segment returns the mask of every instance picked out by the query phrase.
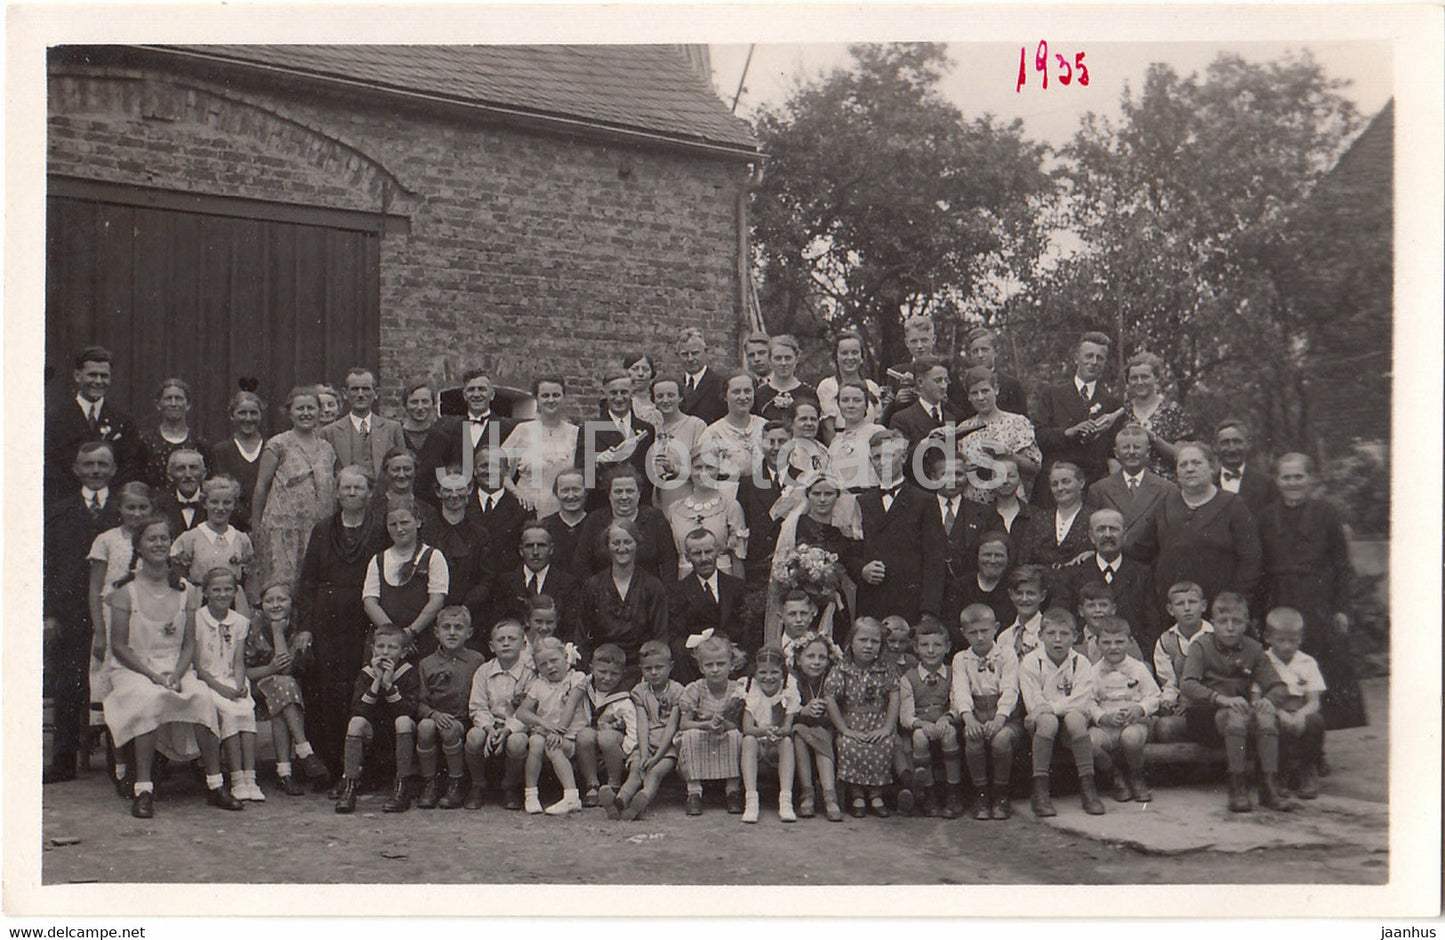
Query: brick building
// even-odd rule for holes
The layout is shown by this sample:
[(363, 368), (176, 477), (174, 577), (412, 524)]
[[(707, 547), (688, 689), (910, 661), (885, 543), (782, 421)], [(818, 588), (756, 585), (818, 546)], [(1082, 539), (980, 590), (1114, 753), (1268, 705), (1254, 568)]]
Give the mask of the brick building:
[(53, 371), (51, 397), (67, 394), (70, 352), (86, 343), (101, 342), (117, 352), (115, 397), (150, 425), (152, 387), (162, 376), (182, 375), (196, 387), (194, 424), (211, 437), (225, 432), (224, 403), (242, 375), (257, 376), (273, 404), (296, 382), (340, 381), (353, 363), (379, 364), (384, 411), (394, 412), (404, 382), (429, 377), (446, 388), (474, 363), (486, 364), (503, 384), (526, 386), (537, 371), (562, 372), (574, 386), (577, 414), (590, 410), (603, 369), (633, 347), (671, 358), (671, 338), (682, 325), (699, 325), (722, 356), (732, 357), (743, 316), (745, 199), (757, 142), (711, 90), (705, 50), (664, 46), (167, 46), (69, 46), (52, 49), (48, 64), (47, 364)]

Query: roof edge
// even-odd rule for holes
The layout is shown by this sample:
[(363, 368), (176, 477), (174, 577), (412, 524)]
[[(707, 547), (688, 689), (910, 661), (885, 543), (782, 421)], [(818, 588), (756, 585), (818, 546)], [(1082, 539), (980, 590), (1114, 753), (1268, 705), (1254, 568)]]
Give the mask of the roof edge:
[(457, 108), (493, 116), (517, 125), (538, 127), (575, 135), (598, 137), (637, 144), (675, 148), (746, 162), (755, 162), (763, 157), (759, 148), (593, 120), (585, 118), (411, 90), (312, 71), (162, 45), (136, 44), (121, 47), (149, 54), (197, 62), (213, 63), (263, 74), (279, 75), (346, 89), (360, 89), (372, 93), (400, 98), (421, 104)]

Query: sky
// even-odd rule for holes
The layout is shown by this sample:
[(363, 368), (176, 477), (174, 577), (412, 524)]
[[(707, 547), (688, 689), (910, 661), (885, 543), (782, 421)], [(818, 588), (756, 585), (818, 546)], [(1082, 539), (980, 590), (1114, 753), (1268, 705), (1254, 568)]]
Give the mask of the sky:
[[(1149, 63), (1161, 61), (1171, 64), (1179, 74), (1201, 73), (1220, 52), (1234, 52), (1251, 61), (1268, 61), (1307, 47), (1330, 77), (1349, 80), (1351, 85), (1340, 92), (1354, 102), (1367, 122), (1393, 94), (1392, 44), (1384, 41), (1319, 41), (1311, 42), (1199, 42), (1195, 43), (1125, 42), (1064, 42), (1050, 48), (1050, 57), (1063, 52), (1070, 61), (1082, 50), (1091, 84), (1060, 85), (1051, 67), (1049, 88), (1044, 89), (1034, 68), (1035, 42), (1026, 47), (1027, 84), (1017, 92), (1020, 43), (949, 43), (948, 49), (957, 66), (941, 82), (941, 91), (969, 118), (989, 111), (1003, 119), (1022, 118), (1027, 135), (1057, 147), (1067, 143), (1077, 129), (1080, 116), (1088, 110), (1115, 118), (1126, 82), (1138, 93)], [(737, 108), (738, 115), (749, 118), (760, 106), (782, 104), (798, 76), (812, 77), (850, 62), (844, 43), (756, 44)], [(711, 45), (714, 83), (725, 103), (731, 106), (748, 52), (748, 45)]]

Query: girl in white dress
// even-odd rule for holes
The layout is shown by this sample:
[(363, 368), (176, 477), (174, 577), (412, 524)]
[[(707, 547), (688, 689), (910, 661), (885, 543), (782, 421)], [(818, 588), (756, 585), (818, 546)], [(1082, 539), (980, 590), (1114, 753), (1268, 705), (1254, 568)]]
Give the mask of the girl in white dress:
[(251, 696), (244, 663), (245, 643), (250, 624), (248, 618), (232, 608), (239, 588), (234, 573), (227, 567), (214, 567), (205, 574), (202, 585), (205, 604), (196, 614), (196, 672), (208, 687), (218, 715), (221, 744), (231, 771), (231, 791), (238, 799), (259, 802), (265, 798), (256, 781), (256, 736), (255, 703)]
[(200, 603), (197, 591), (172, 573), (168, 562), (172, 535), (166, 519), (153, 517), (137, 528), (131, 572), (120, 579), (106, 599), (111, 611), (111, 646), (116, 665), (104, 706), (106, 722), (117, 748), (134, 741), (135, 778), (132, 814), (138, 818), (153, 818), (152, 759), (157, 748), (174, 760), (185, 762), (200, 754), (205, 768), (209, 803), (222, 809), (237, 810), (244, 807), (225, 787), (221, 771), (217, 713), (207, 689), (192, 669), (195, 646), (195, 612)]

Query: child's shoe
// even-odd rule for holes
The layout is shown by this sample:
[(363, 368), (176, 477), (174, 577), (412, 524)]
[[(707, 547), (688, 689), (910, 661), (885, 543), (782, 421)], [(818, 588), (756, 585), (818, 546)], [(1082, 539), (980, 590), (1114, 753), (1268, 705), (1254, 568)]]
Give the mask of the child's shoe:
[(725, 803), (727, 812), (734, 815), (741, 814), (744, 810), (744, 800), (743, 795), (740, 789), (736, 789), (725, 792)]
[(1240, 774), (1229, 774), (1229, 791), (1228, 808), (1230, 812), (1243, 813), (1251, 812), (1253, 808), (1249, 795), (1244, 775)]
[(1282, 812), (1288, 812), (1294, 809), (1296, 805), (1278, 793), (1278, 783), (1274, 774), (1262, 774), (1259, 783), (1259, 802), (1262, 807)]
[(466, 789), (464, 777), (449, 777), (445, 793), (438, 802), (438, 806), (443, 809), (455, 809), (463, 806), (465, 801)]
[(839, 822), (843, 821), (843, 813), (838, 801), (836, 792), (830, 791), (825, 791), (824, 796), (825, 816), (828, 821), (833, 822)]
[(1135, 801), (1145, 803), (1152, 801), (1152, 791), (1149, 787), (1143, 769), (1130, 775), (1130, 780), (1129, 784)]
[(811, 789), (801, 791), (796, 814), (799, 818), (812, 818), (816, 815), (815, 800), (815, 791)]
[(691, 816), (701, 816), (703, 811), (702, 798), (701, 794), (688, 793), (686, 800), (686, 815)]
[(991, 818), (989, 793), (987, 787), (975, 787), (974, 799), (973, 818), (978, 821), (986, 821)]
[(300, 760), (302, 771), (305, 776), (316, 784), (324, 786), (328, 784), (330, 775), (328, 768), (322, 759), (313, 752)]
[(618, 806), (616, 789), (610, 785), (599, 787), (597, 793), (598, 805), (602, 807), (608, 819), (615, 820), (620, 819), (622, 809)]
[(383, 813), (398, 813), (405, 812), (411, 808), (412, 802), (409, 779), (403, 777), (397, 779), (395, 783), (392, 796), (383, 805)]
[(953, 820), (958, 818), (965, 812), (962, 797), (962, 783), (959, 784), (945, 784), (945, 796), (944, 805), (941, 811), (941, 816), (945, 819)]
[(1081, 806), (1088, 815), (1103, 815), (1106, 811), (1104, 805), (1099, 799), (1095, 784), (1095, 780), (1093, 774), (1084, 774), (1079, 777), (1079, 782), (1081, 801)]
[(879, 818), (888, 818), (892, 815), (887, 805), (882, 796), (874, 796), (869, 802), (869, 809), (873, 815)]
[(588, 788), (581, 798), (580, 805), (583, 808), (594, 808), (599, 806), (600, 802), (599, 787), (593, 786)]
[(540, 802), (536, 788), (527, 788), (525, 792), (524, 803), (526, 813), (535, 815), (542, 814), (544, 810)]
[(1034, 776), (1031, 799), (1031, 805), (1035, 815), (1042, 818), (1056, 816), (1057, 812), (1052, 804), (1050, 794), (1050, 779), (1046, 776)]
[(1315, 766), (1305, 765), (1300, 768), (1298, 786), (1295, 793), (1300, 799), (1310, 800), (1317, 799), (1319, 792), (1319, 786)]
[(297, 782), (292, 775), (287, 775), (279, 778), (279, 782), (282, 792), (290, 796), (297, 796), (304, 795), (306, 791), (304, 786)]
[(341, 814), (348, 814), (353, 813), (356, 807), (358, 791), (358, 783), (354, 778), (343, 777), (339, 782), (339, 790), (335, 807), (335, 812)]
[(787, 823), (796, 822), (798, 817), (794, 811), (791, 792), (780, 792), (779, 799), (779, 817), (781, 822)]
[(131, 813), (133, 817), (141, 819), (150, 819), (154, 817), (153, 798), (152, 790), (133, 794)]
[(514, 787), (505, 790), (503, 798), (503, 808), (507, 810), (515, 811), (524, 809), (524, 799), (522, 790)]
[(441, 779), (439, 775), (434, 775), (426, 780), (423, 790), (416, 802), (416, 808), (425, 810), (436, 808), (439, 802), (441, 791)]
[(223, 786), (208, 790), (207, 801), (210, 806), (231, 811), (244, 810), (244, 804), (230, 791)]
[(561, 800), (546, 808), (544, 812), (548, 815), (561, 816), (583, 809), (583, 805), (575, 789), (564, 790)]
[(1115, 769), (1113, 776), (1113, 799), (1117, 802), (1128, 802), (1132, 800), (1134, 795), (1122, 769)]
[(759, 819), (759, 801), (757, 791), (749, 791), (745, 797), (745, 805), (742, 814), (741, 821), (744, 823), (757, 823)]
[(939, 809), (937, 795), (937, 785), (929, 786), (915, 784), (914, 790), (915, 802), (914, 814), (920, 817), (935, 817), (939, 815)]
[(265, 797), (264, 793), (260, 788), (258, 784), (254, 782), (247, 781), (239, 787), (233, 789), (233, 794), (237, 799), (250, 802), (265, 802)]
[(1006, 820), (1012, 817), (1013, 810), (1006, 786), (1000, 789), (993, 802), (991, 810), (991, 819), (996, 820)]
[(897, 792), (897, 808), (900, 815), (906, 817), (913, 815), (917, 800), (914, 790), (915, 784), (915, 774), (911, 771), (905, 770), (899, 773), (899, 788)]
[(625, 821), (634, 821), (640, 817), (650, 803), (650, 797), (644, 792), (639, 791), (626, 805), (621, 811), (620, 818)]

